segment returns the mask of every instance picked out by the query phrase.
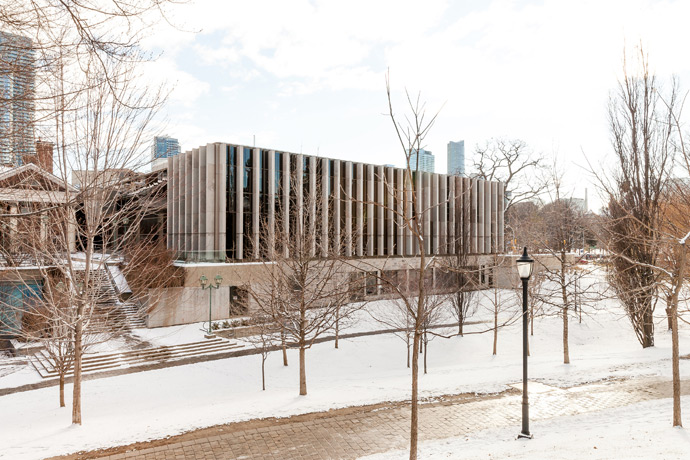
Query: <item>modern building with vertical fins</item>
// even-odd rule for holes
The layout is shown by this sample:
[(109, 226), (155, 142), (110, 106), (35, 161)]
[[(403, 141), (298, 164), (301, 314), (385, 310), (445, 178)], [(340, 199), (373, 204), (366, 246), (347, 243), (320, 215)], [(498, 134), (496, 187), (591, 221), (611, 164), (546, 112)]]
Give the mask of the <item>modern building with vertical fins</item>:
[[(368, 272), (377, 268), (401, 279), (409, 280), (409, 272), (419, 266), (419, 249), (417, 241), (400, 216), (411, 216), (413, 193), (421, 213), (425, 252), (440, 257), (454, 257), (461, 251), (470, 255), (470, 264), (479, 268), (504, 251), (504, 187), (502, 183), (420, 171), (412, 174), (414, 188), (406, 184), (406, 169), (305, 155), (276, 150), (225, 143), (213, 143), (167, 158), (167, 245), (186, 272), (185, 285), (179, 293), (184, 299), (163, 299), (149, 317), (149, 326), (168, 325), (202, 320), (208, 316), (208, 297), (197, 284), (201, 273), (210, 278), (220, 273), (229, 291), (217, 290), (217, 303), (227, 309), (235, 289), (252, 282), (260, 282), (259, 266), (264, 252), (261, 247), (278, 224), (286, 235), (298, 224), (295, 216), (307, 215), (306, 203), (318, 203), (322, 223), (312, 227), (318, 242), (313, 250), (315, 258), (334, 250), (351, 261), (350, 268), (355, 271), (358, 263)], [(435, 285), (443, 274), (435, 269), (430, 283)], [(368, 289), (366, 295), (384, 295), (382, 288)], [(332, 247), (334, 241), (348, 241), (344, 246)], [(219, 310), (213, 317), (228, 317)]]

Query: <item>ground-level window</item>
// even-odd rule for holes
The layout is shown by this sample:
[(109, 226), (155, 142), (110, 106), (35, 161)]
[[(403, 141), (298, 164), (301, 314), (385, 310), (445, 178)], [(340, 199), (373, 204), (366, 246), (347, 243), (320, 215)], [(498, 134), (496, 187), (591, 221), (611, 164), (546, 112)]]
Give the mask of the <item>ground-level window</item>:
[(0, 338), (13, 338), (20, 334), (22, 327), (22, 321), (25, 312), (30, 309), (35, 308), (38, 300), (42, 298), (42, 281), (37, 280), (33, 281), (10, 283), (0, 283)]

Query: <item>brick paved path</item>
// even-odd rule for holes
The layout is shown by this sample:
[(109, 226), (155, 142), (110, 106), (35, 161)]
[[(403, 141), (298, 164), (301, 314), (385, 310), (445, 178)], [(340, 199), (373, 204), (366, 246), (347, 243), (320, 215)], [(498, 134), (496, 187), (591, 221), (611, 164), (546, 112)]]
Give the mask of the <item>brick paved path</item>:
[[(243, 459), (352, 459), (365, 455), (407, 447), (409, 426), (409, 406), (403, 403), (390, 403), (309, 414), (282, 419), (259, 420), (236, 423), (199, 430), (167, 439), (79, 455), (58, 457), (62, 459), (84, 459), (89, 458), (155, 460), (190, 459), (208, 460)], [(535, 383), (530, 384), (530, 420), (540, 420), (602, 410), (654, 399), (671, 397), (671, 384), (667, 381), (647, 378), (621, 381), (609, 381), (563, 389)], [(457, 395), (427, 402), (420, 406), (420, 441), (453, 437), (484, 429), (514, 425), (517, 433), (520, 428), (521, 405), (520, 384), (516, 388), (496, 396)], [(690, 381), (683, 381), (683, 394), (690, 394)]]

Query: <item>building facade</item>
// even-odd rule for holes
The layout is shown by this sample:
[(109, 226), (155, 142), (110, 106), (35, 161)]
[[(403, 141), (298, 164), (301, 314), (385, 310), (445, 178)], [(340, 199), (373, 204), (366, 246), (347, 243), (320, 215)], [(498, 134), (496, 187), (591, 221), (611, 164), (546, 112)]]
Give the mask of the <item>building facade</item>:
[(332, 159), (224, 143), (214, 143), (168, 158), (167, 246), (176, 253), (179, 260), (213, 262), (261, 260), (263, 239), (270, 238), (270, 232), (277, 224), (288, 235), (305, 212), (306, 203), (319, 202), (321, 225), (315, 225), (313, 230), (321, 232), (319, 246), (324, 253), (329, 249), (329, 241), (348, 241), (341, 250), (346, 257), (416, 256), (419, 252), (416, 240), (400, 216), (410, 216), (413, 211), (412, 200), (416, 200), (420, 212), (427, 254), (454, 255), (464, 237), (469, 254), (503, 253), (504, 243), (504, 188), (502, 183), (418, 171), (413, 174), (414, 187), (408, 186), (404, 169)]
[(464, 140), (457, 141), (459, 142), (450, 141), (447, 146), (447, 174), (465, 176), (465, 151)]
[(180, 147), (179, 143), (177, 139), (166, 136), (155, 136), (152, 148), (152, 154), (153, 160), (162, 159), (177, 155), (180, 153)]
[(35, 104), (34, 97), (35, 81), (34, 52), (31, 39), (0, 31), (0, 164), (7, 166), (22, 166), (24, 155), (35, 155), (34, 130), (34, 118)]
[(412, 151), (410, 158), (410, 166), (412, 170), (418, 170), (423, 172), (434, 173), (435, 171), (435, 158), (430, 150), (418, 149), (420, 150)]

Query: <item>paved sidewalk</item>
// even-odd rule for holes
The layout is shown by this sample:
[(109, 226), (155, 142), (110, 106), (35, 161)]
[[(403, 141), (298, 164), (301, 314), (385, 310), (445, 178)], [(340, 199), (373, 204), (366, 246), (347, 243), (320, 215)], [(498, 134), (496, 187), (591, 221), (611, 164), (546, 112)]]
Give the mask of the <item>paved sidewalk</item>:
[[(92, 458), (154, 460), (189, 459), (217, 460), (236, 459), (354, 459), (362, 456), (406, 447), (408, 442), (409, 422), (409, 405), (404, 403), (389, 403), (376, 405), (341, 409), (280, 419), (268, 419), (229, 424), (203, 429), (166, 439), (78, 455), (56, 457), (62, 459), (88, 459)], [(563, 389), (537, 383), (530, 383), (530, 419), (534, 421), (603, 410), (649, 400), (671, 397), (671, 383), (658, 377), (618, 381), (607, 381)], [(496, 396), (455, 395), (427, 402), (420, 406), (420, 441), (453, 437), (484, 429), (514, 425), (517, 434), (520, 428), (521, 402), (520, 384), (513, 389)], [(684, 395), (690, 394), (690, 380), (683, 382), (682, 391)]]

